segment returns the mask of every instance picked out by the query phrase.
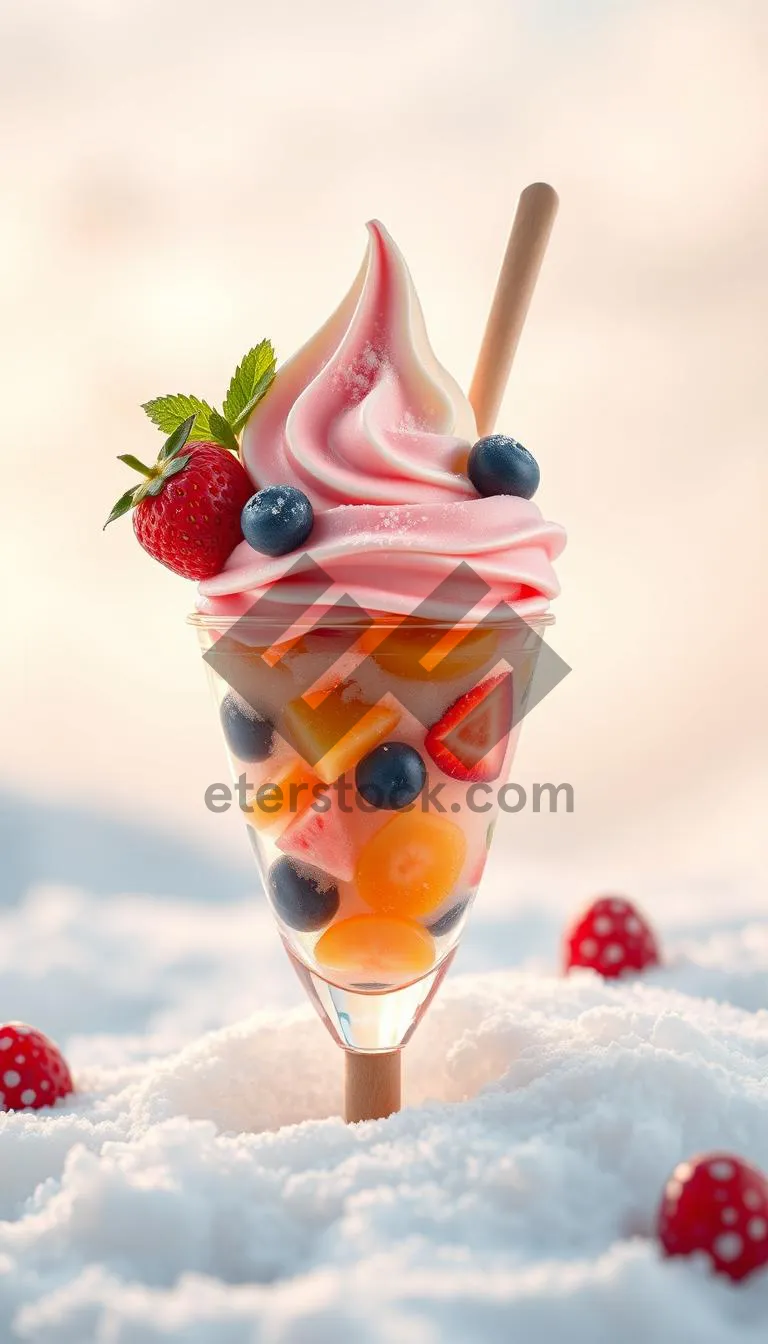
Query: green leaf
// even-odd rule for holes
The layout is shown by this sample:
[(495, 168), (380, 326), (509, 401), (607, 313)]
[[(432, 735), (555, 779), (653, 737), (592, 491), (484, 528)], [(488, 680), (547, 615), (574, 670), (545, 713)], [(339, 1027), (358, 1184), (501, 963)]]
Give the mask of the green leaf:
[(190, 455), (185, 455), (181, 457), (176, 457), (168, 467), (163, 471), (162, 480), (163, 482), (170, 478), (184, 469), (190, 460)]
[(173, 460), (167, 461), (167, 465), (163, 465), (162, 472), (147, 484), (145, 494), (151, 497), (156, 497), (161, 493), (165, 485), (166, 481), (183, 470), (190, 460), (190, 454), (179, 457), (174, 457)]
[(178, 454), (189, 438), (195, 423), (195, 415), (187, 417), (168, 438), (161, 449), (158, 458), (159, 463), (171, 460)]
[(143, 482), (134, 490), (133, 501), (134, 506), (137, 506), (141, 501), (147, 497), (152, 490), (158, 478), (154, 478)]
[(255, 392), (241, 413), (233, 423), (233, 428), (237, 434), (242, 430), (256, 405), (263, 397), (268, 390), (275, 377), (275, 369), (271, 368), (263, 377), (257, 385)]
[(135, 470), (139, 472), (146, 477), (151, 477), (153, 469), (148, 467), (144, 464), (132, 454), (118, 455), (118, 459)]
[(104, 526), (103, 531), (112, 522), (126, 513), (133, 507), (135, 501), (134, 498), (138, 487), (130, 487), (132, 488), (124, 493), (114, 506)]
[(212, 409), (207, 402), (193, 396), (182, 394), (168, 394), (144, 403), (142, 407), (152, 422), (164, 433), (171, 434), (183, 424), (188, 417), (194, 416), (194, 422), (189, 435), (190, 441), (204, 441), (210, 437), (209, 420)]
[(224, 415), (236, 434), (242, 429), (254, 407), (267, 391), (275, 375), (276, 358), (270, 340), (263, 340), (246, 354), (233, 375), (223, 405)]
[(239, 452), (239, 445), (233, 429), (228, 420), (214, 410), (210, 413), (209, 422), (210, 437), (225, 448), (237, 453)]

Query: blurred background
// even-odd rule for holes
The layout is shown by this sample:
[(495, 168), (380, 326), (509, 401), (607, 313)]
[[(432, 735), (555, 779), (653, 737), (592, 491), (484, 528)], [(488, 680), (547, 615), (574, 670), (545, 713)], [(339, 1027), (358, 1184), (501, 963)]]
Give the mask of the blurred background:
[(569, 529), (553, 643), (574, 672), (526, 721), (515, 778), (573, 784), (574, 814), (509, 816), (499, 828), (485, 908), (501, 915), (546, 893), (565, 910), (597, 888), (619, 889), (683, 915), (716, 891), (759, 909), (766, 828), (766, 406), (768, 383), (768, 9), (763, 0), (391, 0), (376, 7), (349, 0), (271, 6), (247, 0), (8, 0), (0, 6), (0, 393), (2, 405), (0, 564), (4, 589), (0, 762), (2, 882), (6, 902), (49, 880), (96, 892), (237, 898), (256, 883), (239, 818), (206, 811), (203, 790), (224, 775), (224, 758), (193, 632), (184, 625), (194, 590), (143, 555), (127, 521), (101, 532), (108, 509), (129, 482), (116, 454), (150, 455), (159, 441), (139, 403), (168, 390), (220, 398), (237, 357), (266, 334), (284, 359), (326, 318), (356, 273), (365, 245), (364, 220), (376, 214), (390, 227), (410, 263), (437, 355), (467, 387), (518, 192), (529, 180), (551, 180), (562, 206), (499, 423), (533, 450), (542, 467), (541, 509)]

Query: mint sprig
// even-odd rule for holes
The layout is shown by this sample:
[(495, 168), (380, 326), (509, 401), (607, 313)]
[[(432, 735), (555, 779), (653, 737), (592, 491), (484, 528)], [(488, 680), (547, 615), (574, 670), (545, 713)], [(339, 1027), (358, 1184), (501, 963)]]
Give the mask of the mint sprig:
[(212, 438), (219, 444), (237, 454), (239, 450), (239, 444), (233, 427), (224, 416), (213, 410), (209, 419), (209, 427)]
[(275, 376), (276, 361), (272, 343), (268, 340), (263, 340), (249, 351), (238, 366), (232, 377), (223, 405), (223, 413), (236, 434), (241, 431), (254, 407), (267, 391)]
[(275, 377), (276, 360), (271, 341), (263, 340), (245, 355), (233, 374), (220, 412), (202, 399), (186, 394), (170, 394), (156, 398), (142, 405), (151, 421), (166, 434), (173, 434), (188, 418), (193, 417), (193, 424), (188, 436), (191, 442), (212, 441), (235, 453), (239, 452), (238, 438), (256, 404), (262, 399)]
[(190, 441), (203, 441), (210, 438), (209, 420), (212, 410), (208, 403), (196, 397), (183, 394), (168, 394), (144, 403), (142, 407), (152, 422), (165, 434), (171, 434), (190, 416), (194, 417), (194, 424), (190, 437)]

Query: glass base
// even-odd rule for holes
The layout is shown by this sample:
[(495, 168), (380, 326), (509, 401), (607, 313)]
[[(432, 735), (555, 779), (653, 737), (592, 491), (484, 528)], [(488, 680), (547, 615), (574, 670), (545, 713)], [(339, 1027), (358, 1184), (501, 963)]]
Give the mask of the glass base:
[(448, 954), (438, 967), (417, 981), (403, 988), (382, 990), (372, 987), (358, 991), (333, 985), (311, 970), (286, 947), (290, 960), (306, 992), (334, 1039), (346, 1050), (365, 1053), (390, 1052), (404, 1046), (410, 1038), (447, 972), (453, 959), (455, 949)]

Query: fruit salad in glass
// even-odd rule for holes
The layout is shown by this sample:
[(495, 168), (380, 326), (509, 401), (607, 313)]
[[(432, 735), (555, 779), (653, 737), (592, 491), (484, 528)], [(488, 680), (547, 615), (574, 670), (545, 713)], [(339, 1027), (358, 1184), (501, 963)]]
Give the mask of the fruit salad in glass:
[(158, 398), (145, 409), (169, 436), (153, 469), (126, 457), (145, 480), (120, 500), (110, 518), (132, 509), (137, 538), (157, 559), (200, 583), (193, 622), (209, 672), (231, 766), (232, 782), (282, 941), (308, 993), (338, 1041), (350, 1052), (392, 1052), (404, 1045), (451, 961), (482, 876), (498, 807), (557, 583), (552, 564), (565, 543), (562, 528), (545, 520), (532, 499), (540, 481), (536, 460), (515, 439), (498, 433), (478, 438), (472, 406), (433, 353), (408, 268), (383, 225), (372, 223), (365, 263), (336, 312), (298, 353), (277, 371), (268, 341), (254, 347), (236, 371), (220, 413), (195, 397)]

